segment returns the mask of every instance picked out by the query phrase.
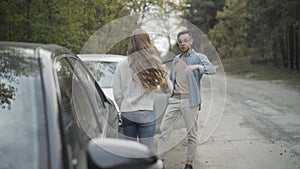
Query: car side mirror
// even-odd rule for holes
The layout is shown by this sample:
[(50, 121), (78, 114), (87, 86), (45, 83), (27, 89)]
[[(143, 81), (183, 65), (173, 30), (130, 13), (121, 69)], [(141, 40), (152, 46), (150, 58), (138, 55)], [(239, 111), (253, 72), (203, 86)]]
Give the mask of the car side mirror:
[(106, 138), (102, 139), (101, 138), (97, 138), (90, 141), (87, 148), (87, 154), (88, 168), (91, 169), (162, 169), (163, 167), (162, 161), (157, 158), (147, 147), (137, 142), (133, 141), (117, 139)]

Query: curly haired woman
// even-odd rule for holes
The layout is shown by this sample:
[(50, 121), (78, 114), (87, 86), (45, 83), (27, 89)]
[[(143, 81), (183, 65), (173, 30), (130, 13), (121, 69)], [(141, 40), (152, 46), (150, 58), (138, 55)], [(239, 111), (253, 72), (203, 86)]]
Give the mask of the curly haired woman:
[(133, 30), (133, 32), (129, 40), (128, 48), (127, 52), (128, 56), (123, 62), (119, 64), (114, 75), (113, 84), (113, 92), (114, 98), (120, 110), (122, 119), (123, 133), (126, 139), (138, 141), (151, 149), (153, 144), (155, 132), (156, 120), (156, 115), (154, 109), (154, 98), (153, 94), (160, 91), (169, 92), (173, 89), (169, 80), (167, 73), (164, 69), (161, 61), (156, 55), (152, 44), (151, 43), (149, 34), (140, 29)]

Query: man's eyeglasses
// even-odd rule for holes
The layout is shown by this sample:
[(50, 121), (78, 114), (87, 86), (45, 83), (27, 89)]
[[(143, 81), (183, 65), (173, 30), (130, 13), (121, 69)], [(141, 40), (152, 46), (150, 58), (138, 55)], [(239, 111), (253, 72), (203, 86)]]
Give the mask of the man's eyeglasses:
[(186, 44), (191, 41), (189, 40), (191, 39), (186, 39), (182, 40), (177, 40), (177, 43), (180, 44)]

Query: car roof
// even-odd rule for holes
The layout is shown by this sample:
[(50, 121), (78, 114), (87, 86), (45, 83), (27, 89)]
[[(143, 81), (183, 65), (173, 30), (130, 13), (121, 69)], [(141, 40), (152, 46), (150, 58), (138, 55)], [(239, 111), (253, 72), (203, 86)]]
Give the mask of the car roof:
[[(72, 52), (68, 49), (64, 47), (58, 45), (52, 44), (43, 44), (37, 43), (19, 42), (14, 42), (0, 41), (0, 48), (3, 50), (8, 50), (12, 49), (16, 50), (20, 49), (24, 50), (33, 51), (33, 52), (41, 50), (45, 50), (51, 53), (51, 55), (52, 59), (59, 54), (72, 54)], [(36, 57), (36, 59), (39, 55), (38, 54), (35, 54), (30, 56), (31, 57)]]
[(78, 54), (79, 58), (83, 61), (100, 61), (115, 62), (119, 62), (124, 60), (125, 58), (126, 60), (126, 56), (122, 55), (110, 54)]

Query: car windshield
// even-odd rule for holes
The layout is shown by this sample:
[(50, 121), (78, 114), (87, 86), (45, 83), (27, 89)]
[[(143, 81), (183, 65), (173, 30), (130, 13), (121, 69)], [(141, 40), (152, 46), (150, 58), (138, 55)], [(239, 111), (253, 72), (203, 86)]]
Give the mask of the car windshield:
[(102, 88), (112, 88), (112, 85), (113, 75), (115, 71), (118, 64), (118, 62), (99, 61), (98, 61), (84, 61), (84, 62), (89, 69), (93, 74), (95, 78)]
[(33, 51), (30, 50), (20, 51), (18, 49), (0, 50), (0, 84), (1, 88), (0, 117), (0, 168), (5, 168), (9, 169), (14, 168), (25, 168), (36, 169), (41, 168), (41, 159), (44, 159), (46, 155), (45, 124), (42, 91), (41, 85), (40, 68), (37, 59), (30, 58), (28, 55), (33, 55)]

